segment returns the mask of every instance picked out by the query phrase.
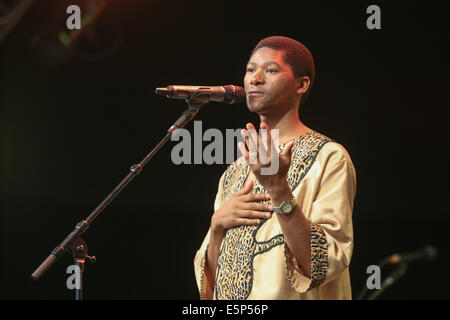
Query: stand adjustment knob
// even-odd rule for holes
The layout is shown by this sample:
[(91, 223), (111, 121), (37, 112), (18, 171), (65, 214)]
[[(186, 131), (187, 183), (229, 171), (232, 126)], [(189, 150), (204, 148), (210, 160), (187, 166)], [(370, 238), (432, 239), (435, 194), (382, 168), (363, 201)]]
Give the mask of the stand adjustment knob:
[(96, 261), (96, 257), (94, 256), (87, 256), (87, 254), (85, 258), (91, 263), (97, 262)]

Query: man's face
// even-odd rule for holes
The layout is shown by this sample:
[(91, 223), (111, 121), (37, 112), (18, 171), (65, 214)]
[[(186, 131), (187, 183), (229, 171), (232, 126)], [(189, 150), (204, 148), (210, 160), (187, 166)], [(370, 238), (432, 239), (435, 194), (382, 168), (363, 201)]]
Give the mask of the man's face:
[(290, 66), (283, 61), (283, 52), (264, 47), (257, 50), (251, 57), (248, 63), (244, 79), (247, 103), (248, 109), (261, 115), (279, 114), (287, 112), (291, 108), (296, 106), (298, 95), (296, 91), (298, 84)]

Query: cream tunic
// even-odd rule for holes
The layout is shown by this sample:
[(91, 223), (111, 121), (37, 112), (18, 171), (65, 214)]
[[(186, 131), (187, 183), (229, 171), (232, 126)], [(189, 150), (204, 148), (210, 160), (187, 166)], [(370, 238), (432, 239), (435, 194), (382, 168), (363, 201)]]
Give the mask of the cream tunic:
[[(287, 246), (276, 213), (270, 219), (265, 219), (257, 226), (241, 226), (227, 230), (221, 246), (216, 274), (213, 299), (351, 299), (351, 291), (349, 268), (353, 247), (352, 211), (356, 188), (356, 174), (351, 159), (343, 146), (316, 132), (310, 132), (295, 139), (292, 155), (292, 160), (288, 175), (288, 182), (300, 208), (310, 223), (311, 231), (311, 279), (305, 276)], [(241, 189), (250, 169), (242, 157), (228, 167), (220, 179), (214, 207), (215, 211), (236, 192)], [(204, 297), (205, 274), (204, 268), (210, 235), (209, 229), (194, 259), (195, 275), (201, 298)], [(267, 192), (256, 180), (252, 193)], [(280, 154), (287, 143), (279, 146)]]

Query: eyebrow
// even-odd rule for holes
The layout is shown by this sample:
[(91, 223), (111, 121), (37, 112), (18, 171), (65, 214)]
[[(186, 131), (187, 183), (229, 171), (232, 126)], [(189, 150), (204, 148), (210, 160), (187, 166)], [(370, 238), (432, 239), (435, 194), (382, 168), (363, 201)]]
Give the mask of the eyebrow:
[[(277, 62), (273, 61), (271, 61), (264, 63), (263, 66), (272, 65), (272, 64), (277, 66), (280, 67), (281, 67)], [(249, 62), (247, 65), (247, 66), (252, 65), (256, 65), (256, 63), (254, 62)]]

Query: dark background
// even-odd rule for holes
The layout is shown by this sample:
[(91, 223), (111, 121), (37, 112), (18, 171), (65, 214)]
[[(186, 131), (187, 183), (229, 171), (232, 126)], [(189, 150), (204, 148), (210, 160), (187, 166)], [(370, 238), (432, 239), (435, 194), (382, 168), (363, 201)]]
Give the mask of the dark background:
[[(168, 128), (186, 108), (185, 101), (165, 99), (154, 94), (154, 88), (174, 84), (211, 85), (235, 84), (242, 86), (245, 67), (250, 51), (261, 38), (272, 35), (290, 36), (304, 43), (315, 57), (317, 75), (311, 96), (301, 112), (301, 118), (307, 126), (340, 142), (349, 151), (357, 171), (357, 193), (354, 210), (355, 246), (350, 270), (354, 298), (366, 282), (366, 267), (393, 253), (411, 252), (432, 244), (440, 251), (437, 260), (412, 262), (406, 275), (380, 297), (384, 299), (448, 299), (448, 210), (448, 87), (448, 1), (429, 1), (416, 4), (409, 1), (390, 3), (386, 1), (350, 2), (275, 1), (267, 4), (259, 1), (111, 1), (96, 24), (97, 45), (83, 38), (69, 50), (63, 50), (57, 39), (57, 32), (65, 30), (66, 6), (79, 3), (83, 13), (85, 1), (37, 1), (0, 46), (1, 166), (1, 267), (0, 299), (73, 299), (74, 293), (66, 288), (66, 269), (73, 261), (68, 253), (36, 283), (29, 276), (82, 218), (86, 218), (127, 173), (130, 165), (139, 162), (164, 135)], [(85, 294), (86, 299), (198, 299), (192, 260), (208, 229), (219, 178), (227, 165), (173, 165), (169, 154), (174, 143), (169, 143), (147, 165), (144, 170), (94, 222), (83, 237), (98, 260), (86, 265)], [(242, 128), (246, 122), (259, 120), (245, 106), (210, 103), (201, 110), (196, 119), (202, 121), (204, 131), (209, 128)], [(381, 7), (381, 30), (368, 30), (366, 9), (372, 3)], [(115, 40), (119, 40), (117, 49), (104, 52)], [(382, 269), (383, 279), (392, 269)]]

